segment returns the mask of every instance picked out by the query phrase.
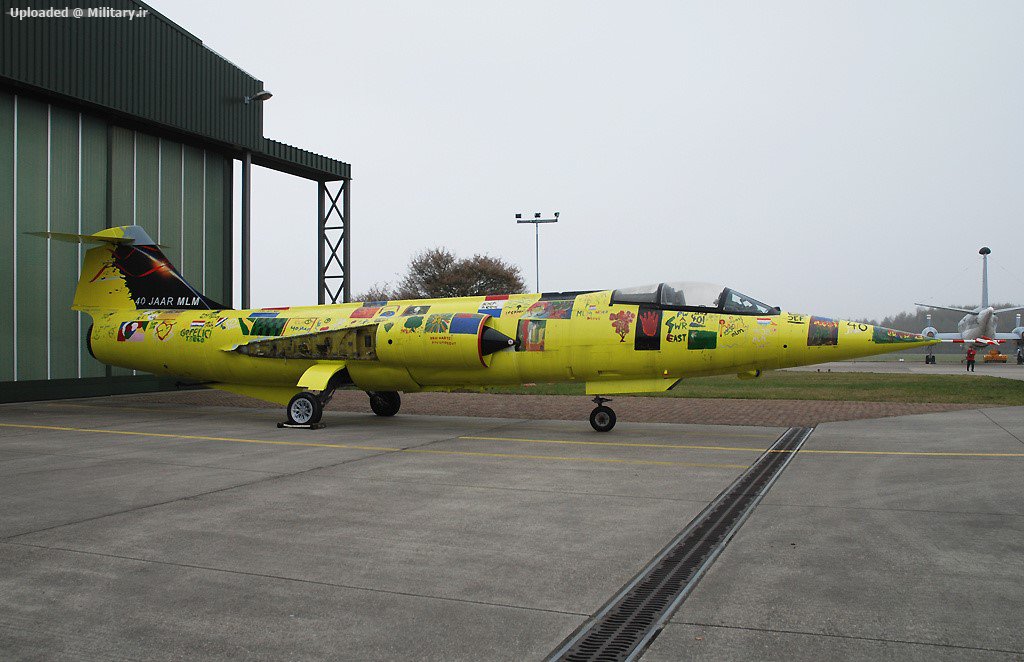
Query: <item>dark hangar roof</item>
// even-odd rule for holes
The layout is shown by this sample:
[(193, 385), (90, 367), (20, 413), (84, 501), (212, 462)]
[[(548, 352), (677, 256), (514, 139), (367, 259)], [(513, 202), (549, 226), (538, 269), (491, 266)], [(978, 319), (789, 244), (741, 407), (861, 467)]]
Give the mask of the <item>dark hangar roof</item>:
[(243, 99), (263, 89), (263, 83), (205, 46), (201, 40), (138, 0), (105, 0), (86, 2), (72, 0), (60, 5), (86, 12), (103, 7), (148, 12), (143, 18), (56, 17), (16, 19), (6, 15), (0, 23), (0, 85), (66, 100), (99, 113), (215, 145), (236, 153), (251, 151), (256, 164), (310, 179), (327, 181), (350, 178), (350, 164), (262, 137), (262, 103), (243, 103)]

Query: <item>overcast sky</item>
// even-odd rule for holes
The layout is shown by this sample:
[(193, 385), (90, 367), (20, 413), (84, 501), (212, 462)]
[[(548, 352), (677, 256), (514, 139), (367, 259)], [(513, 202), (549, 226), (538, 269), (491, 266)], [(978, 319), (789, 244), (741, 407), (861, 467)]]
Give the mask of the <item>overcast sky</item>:
[[(541, 228), (541, 287), (544, 291), (617, 287), (669, 280), (705, 280), (727, 284), (783, 308), (846, 317), (878, 317), (910, 308), (916, 300), (964, 304), (980, 299), (980, 245), (992, 247), (991, 290), (993, 300), (1024, 302), (1024, 263), (1019, 259), (1024, 202), (1024, 13), (1023, 2), (566, 2), (255, 2), (248, 0), (153, 0), (153, 6), (264, 83), (275, 96), (265, 104), (265, 136), (352, 163), (352, 292), (398, 278), (413, 253), (440, 244), (464, 256), (481, 251), (519, 263), (533, 289), (533, 227), (515, 225), (514, 212), (561, 212), (561, 222)], [(254, 178), (253, 304), (268, 306), (315, 302), (315, 184), (257, 168)]]

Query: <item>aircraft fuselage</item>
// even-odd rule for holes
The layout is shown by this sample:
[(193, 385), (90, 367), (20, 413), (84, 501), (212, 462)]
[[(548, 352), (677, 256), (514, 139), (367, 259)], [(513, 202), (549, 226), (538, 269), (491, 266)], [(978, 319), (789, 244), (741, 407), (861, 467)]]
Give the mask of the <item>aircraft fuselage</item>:
[(998, 319), (994, 312), (994, 307), (979, 308), (974, 311), (964, 316), (958, 323), (958, 330), (964, 340), (972, 340), (980, 337), (987, 338), (996, 338)]
[[(402, 301), (253, 310), (121, 310), (95, 313), (89, 346), (97, 359), (113, 365), (204, 382), (281, 387), (295, 393), (300, 379), (313, 365), (344, 365), (354, 385), (365, 390), (412, 391), (502, 384), (575, 381), (586, 382), (588, 393), (604, 394), (666, 390), (682, 377), (723, 374), (756, 375), (758, 371), (851, 358), (930, 344), (919, 335), (864, 324), (784, 312), (769, 314), (720, 314), (610, 303), (610, 290), (574, 295), (521, 295)], [(516, 344), (486, 355), (481, 354), (480, 331), (491, 327)], [(288, 358), (276, 358), (275, 339), (288, 343)], [(271, 348), (253, 352), (247, 344), (257, 340)], [(332, 331), (338, 339), (328, 347), (323, 341)]]

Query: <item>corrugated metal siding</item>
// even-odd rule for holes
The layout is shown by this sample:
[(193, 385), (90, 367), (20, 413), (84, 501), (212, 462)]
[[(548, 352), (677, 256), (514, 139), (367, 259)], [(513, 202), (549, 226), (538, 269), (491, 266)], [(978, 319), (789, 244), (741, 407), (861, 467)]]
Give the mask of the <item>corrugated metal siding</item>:
[(332, 173), (339, 179), (347, 179), (351, 177), (349, 164), (270, 139), (263, 139), (261, 154), (253, 156), (253, 162), (259, 165), (301, 176), (316, 179), (315, 173)]
[(108, 198), (110, 206), (108, 210), (109, 226), (130, 225), (134, 223), (135, 193), (135, 132), (119, 127), (109, 127), (109, 156), (107, 185), (109, 190)]
[(16, 293), (15, 331), (17, 339), (16, 378), (21, 380), (46, 379), (46, 316), (47, 242), (24, 236), (24, 232), (45, 231), (47, 222), (48, 142), (48, 105), (19, 97), (17, 103), (16, 191), (17, 199), (15, 215), (17, 288)]
[[(44, 242), (33, 237), (24, 237), (34, 243), (47, 243), (49, 282), (47, 338), (49, 363), (48, 378), (70, 378), (78, 376), (79, 365), (78, 348), (79, 341), (78, 314), (69, 308), (68, 302), (73, 300), (77, 280), (72, 276), (79, 271), (78, 245), (64, 242)], [(50, 184), (49, 229), (56, 232), (78, 233), (79, 180), (79, 113), (51, 105), (50, 110)]]
[[(230, 145), (259, 149), (262, 136), (258, 104), (243, 104), (243, 98), (262, 89), (261, 82), (217, 55), (192, 36), (152, 10), (148, 16), (131, 20), (99, 19), (45, 19), (0, 21), (0, 41), (3, 45), (0, 76), (179, 130)], [(87, 9), (101, 5), (118, 9), (149, 10), (145, 5), (129, 0), (104, 0), (100, 2), (67, 2), (67, 7)], [(12, 4), (4, 1), (4, 12)]]
[[(81, 234), (91, 234), (105, 228), (107, 223), (108, 126), (100, 119), (80, 113), (81, 125)], [(85, 347), (85, 341), (91, 321), (90, 316), (79, 314), (79, 325), (81, 341), (78, 346), (81, 368), (81, 377), (101, 377), (106, 375), (106, 367), (91, 357)], [(74, 267), (70, 268), (68, 273), (80, 274), (81, 257)], [(84, 249), (80, 246), (78, 250), (80, 257)]]
[(225, 297), (224, 269), (215, 268), (223, 261), (225, 253), (224, 230), (223, 225), (212, 221), (223, 214), (225, 191), (224, 179), (225, 173), (224, 158), (208, 152), (206, 156), (205, 204), (204, 251), (203, 292), (222, 304), (231, 298), (230, 293)]
[(0, 381), (13, 380), (14, 376), (14, 297), (14, 218), (14, 96), (0, 93), (0, 276), (0, 318)]
[[(230, 247), (225, 245), (231, 228), (230, 158), (113, 125), (75, 110), (0, 93), (0, 233), (0, 392), (9, 392), (4, 383), (84, 377), (103, 377), (108, 370), (89, 356), (84, 345), (90, 319), (70, 310), (83, 255), (78, 244), (45, 241), (24, 233), (49, 229), (62, 232), (91, 233), (112, 225), (131, 224), (135, 219), (153, 235), (160, 229), (167, 254), (197, 288), (205, 282), (210, 295), (230, 305)], [(131, 370), (109, 368), (110, 375), (131, 375)]]
[(161, 187), (160, 210), (156, 228), (157, 234), (153, 235), (159, 243), (167, 245), (164, 253), (176, 264), (181, 264), (182, 187), (182, 170), (183, 144), (166, 141), (161, 141), (160, 147), (161, 161)]
[(159, 171), (160, 142), (158, 138), (141, 133), (136, 133), (135, 174), (136, 183), (135, 196), (135, 209), (134, 218), (135, 224), (142, 225), (148, 230), (156, 227), (159, 205), (160, 186)]
[(186, 146), (184, 156), (184, 176), (183, 223), (181, 243), (183, 254), (181, 261), (176, 265), (186, 279), (194, 286), (201, 289), (203, 253), (202, 244), (203, 238), (204, 186), (203, 163), (203, 151)]
[[(0, 82), (16, 83), (73, 99), (234, 149), (252, 151), (257, 164), (311, 179), (350, 179), (349, 164), (262, 137), (261, 103), (244, 104), (243, 99), (262, 89), (263, 83), (204, 46), (202, 42), (141, 2), (130, 0), (105, 0), (101, 2), (67, 2), (67, 6), (87, 10), (98, 6), (149, 11), (149, 16), (132, 20), (92, 18), (0, 20)], [(12, 3), (4, 1), (0, 3), (5, 13)]]

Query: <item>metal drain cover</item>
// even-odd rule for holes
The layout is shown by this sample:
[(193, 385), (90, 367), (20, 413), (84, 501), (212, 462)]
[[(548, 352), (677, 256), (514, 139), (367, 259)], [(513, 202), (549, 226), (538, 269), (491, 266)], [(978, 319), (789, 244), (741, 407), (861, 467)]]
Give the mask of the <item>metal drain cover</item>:
[(568, 638), (546, 659), (550, 662), (618, 661), (635, 659), (644, 651), (770, 487), (775, 480), (812, 432), (814, 428), (790, 428), (728, 487), (724, 490), (632, 580), (628, 583), (590, 619)]

